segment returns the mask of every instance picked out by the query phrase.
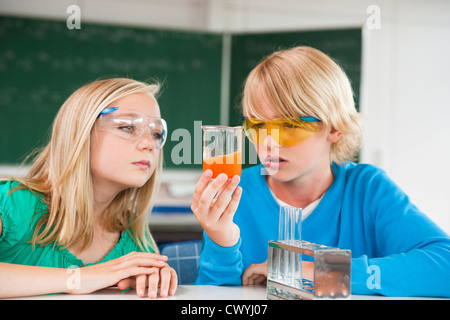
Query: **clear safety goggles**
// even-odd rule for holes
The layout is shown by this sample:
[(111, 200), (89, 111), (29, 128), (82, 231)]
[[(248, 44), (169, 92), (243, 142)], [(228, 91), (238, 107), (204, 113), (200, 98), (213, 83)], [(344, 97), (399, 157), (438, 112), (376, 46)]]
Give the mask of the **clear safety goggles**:
[(243, 117), (243, 124), (244, 130), (247, 136), (252, 143), (259, 145), (263, 144), (269, 134), (280, 146), (292, 146), (304, 141), (319, 132), (320, 129), (318, 123), (322, 121), (314, 117), (303, 117), (295, 118), (277, 119), (269, 121), (263, 121), (252, 118)]
[(125, 139), (132, 140), (136, 140), (142, 137), (147, 130), (155, 144), (155, 148), (158, 149), (162, 148), (166, 141), (167, 137), (167, 125), (165, 120), (161, 118), (149, 117), (145, 114), (138, 112), (119, 111), (117, 107), (103, 109), (99, 115), (97, 121), (97, 130), (109, 132)]

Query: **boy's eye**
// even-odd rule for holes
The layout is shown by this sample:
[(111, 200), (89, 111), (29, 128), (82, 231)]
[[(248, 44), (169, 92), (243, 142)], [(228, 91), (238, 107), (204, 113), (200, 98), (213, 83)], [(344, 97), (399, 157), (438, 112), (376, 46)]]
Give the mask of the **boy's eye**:
[(283, 125), (284, 127), (289, 128), (295, 128), (298, 127), (294, 124), (290, 122), (284, 122)]
[(266, 123), (264, 122), (259, 122), (258, 123), (254, 123), (250, 126), (253, 128), (258, 129), (264, 128), (266, 127)]

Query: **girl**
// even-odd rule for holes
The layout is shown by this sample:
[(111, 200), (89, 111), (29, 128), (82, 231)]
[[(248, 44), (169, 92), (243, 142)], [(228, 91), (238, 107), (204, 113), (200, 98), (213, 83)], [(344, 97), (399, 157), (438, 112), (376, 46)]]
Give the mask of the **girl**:
[(149, 298), (156, 298), (159, 284), (161, 297), (174, 294), (177, 286), (176, 272), (166, 264), (167, 257), (158, 254), (156, 245), (149, 232), (146, 213), (152, 208), (154, 197), (158, 189), (162, 162), (162, 148), (167, 136), (167, 128), (155, 99), (159, 86), (120, 78), (97, 81), (86, 85), (74, 92), (65, 102), (55, 118), (50, 142), (39, 154), (33, 164), (27, 177), (0, 181), (0, 297), (9, 297), (63, 292), (75, 294), (87, 293), (116, 284), (122, 289), (135, 287), (139, 296), (143, 297), (147, 285)]
[[(198, 181), (192, 203), (192, 209), (205, 231), (197, 284), (225, 284), (244, 285), (266, 282), (268, 241), (277, 239), (278, 216), (280, 204), (303, 208), (302, 239), (309, 241), (352, 251), (351, 276), (351, 289), (354, 294), (374, 294), (412, 296), (450, 296), (450, 238), (412, 204), (406, 194), (380, 169), (372, 165), (351, 163), (361, 146), (363, 135), (359, 115), (355, 109), (351, 87), (348, 79), (339, 66), (324, 53), (309, 47), (298, 47), (274, 53), (259, 64), (248, 76), (243, 93), (244, 128), (251, 142), (255, 145), (261, 164), (243, 171), (239, 188), (239, 176), (228, 181), (223, 175), (209, 184), (212, 172), (206, 171)], [(311, 278), (313, 263), (303, 262), (303, 277)]]

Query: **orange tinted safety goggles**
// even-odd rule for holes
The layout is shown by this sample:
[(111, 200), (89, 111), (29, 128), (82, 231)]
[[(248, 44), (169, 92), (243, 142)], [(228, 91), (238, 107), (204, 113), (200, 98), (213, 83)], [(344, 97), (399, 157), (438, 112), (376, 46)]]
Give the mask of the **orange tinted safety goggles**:
[(262, 145), (270, 133), (272, 139), (282, 146), (292, 146), (304, 141), (319, 132), (318, 122), (322, 121), (314, 117), (305, 117), (281, 119), (277, 119), (269, 121), (264, 121), (243, 117), (243, 125), (246, 135), (252, 143)]

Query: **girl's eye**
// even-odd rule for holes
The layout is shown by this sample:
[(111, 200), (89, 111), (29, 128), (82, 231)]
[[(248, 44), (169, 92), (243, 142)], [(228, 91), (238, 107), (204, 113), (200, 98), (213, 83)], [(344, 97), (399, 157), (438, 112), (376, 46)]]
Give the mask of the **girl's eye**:
[(159, 132), (152, 132), (152, 136), (154, 140), (161, 140), (162, 138), (162, 134)]
[(122, 126), (118, 127), (119, 130), (124, 132), (128, 134), (134, 134), (136, 131), (136, 127), (134, 126), (129, 125), (125, 126)]

